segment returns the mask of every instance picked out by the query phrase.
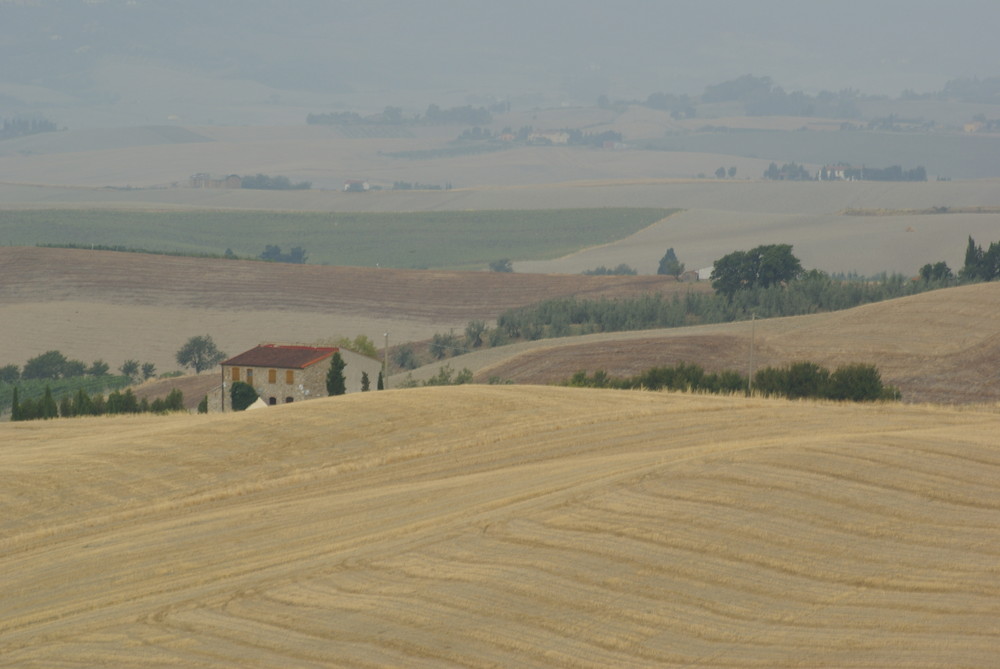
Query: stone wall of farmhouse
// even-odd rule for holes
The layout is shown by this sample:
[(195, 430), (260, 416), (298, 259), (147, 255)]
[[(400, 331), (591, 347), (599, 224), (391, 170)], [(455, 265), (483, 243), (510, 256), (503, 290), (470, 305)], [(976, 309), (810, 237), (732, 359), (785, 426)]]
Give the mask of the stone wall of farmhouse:
[[(362, 372), (367, 372), (370, 384), (370, 390), (376, 390), (378, 375), (382, 368), (381, 361), (350, 351), (341, 349), (340, 353), (346, 364), (344, 371), (347, 393), (360, 392), (362, 385)], [(323, 388), (325, 396), (325, 376), (329, 368), (329, 362), (324, 362), (323, 367)]]
[[(224, 391), (220, 396), (223, 411), (231, 411), (229, 392), (232, 382), (236, 380), (251, 384), (267, 404), (277, 405), (323, 397), (327, 397), (326, 376), (330, 367), (330, 358), (303, 369), (294, 369), (259, 367), (238, 367), (238, 374), (234, 377), (232, 366), (223, 366)], [(348, 393), (360, 392), (362, 388), (362, 373), (367, 371), (371, 391), (376, 390), (378, 375), (381, 369), (380, 361), (350, 351), (340, 350), (341, 356), (346, 364), (344, 371), (346, 389)]]

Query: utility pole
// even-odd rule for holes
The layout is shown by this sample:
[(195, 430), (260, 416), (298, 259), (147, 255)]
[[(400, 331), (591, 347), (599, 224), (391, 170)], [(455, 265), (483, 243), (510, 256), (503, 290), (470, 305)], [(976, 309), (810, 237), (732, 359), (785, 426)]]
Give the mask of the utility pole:
[(388, 350), (389, 332), (385, 332), (384, 335), (385, 340), (383, 360), (383, 389), (389, 389), (388, 374)]

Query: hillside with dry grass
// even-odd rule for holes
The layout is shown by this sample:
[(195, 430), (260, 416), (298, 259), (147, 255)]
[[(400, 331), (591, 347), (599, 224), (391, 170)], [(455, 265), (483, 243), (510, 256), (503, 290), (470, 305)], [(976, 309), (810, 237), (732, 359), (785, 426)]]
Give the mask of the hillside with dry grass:
[(238, 414), (0, 423), (0, 657), (10, 666), (489, 666), (920, 667), (992, 666), (1000, 650), (1000, 486), (997, 408), (955, 410), (922, 406), (858, 406), (563, 388), (478, 386), (360, 394)]
[[(735, 370), (746, 376), (750, 368), (751, 339), (755, 369), (804, 361), (813, 362), (829, 368), (855, 363), (875, 364), (886, 383), (900, 388), (904, 401), (972, 404), (1000, 401), (1000, 384), (997, 373), (1000, 358), (1000, 281), (940, 290), (841, 311), (793, 317), (658, 330), (609, 333), (530, 342), (468, 354), (449, 361), (454, 369), (470, 368), (478, 381), (496, 380), (532, 384), (558, 384), (566, 381), (576, 372), (602, 370), (615, 377), (634, 376), (650, 368), (693, 362), (712, 372)], [(431, 364), (413, 373), (413, 378), (420, 380), (436, 374), (441, 364)]]

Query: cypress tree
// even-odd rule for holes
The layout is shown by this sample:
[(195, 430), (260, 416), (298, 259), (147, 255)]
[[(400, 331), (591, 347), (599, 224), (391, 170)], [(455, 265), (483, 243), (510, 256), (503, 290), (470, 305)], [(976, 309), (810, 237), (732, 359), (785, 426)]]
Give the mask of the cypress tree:
[(326, 387), (329, 395), (334, 396), (341, 395), (346, 393), (346, 381), (343, 372), (346, 364), (338, 351), (332, 356), (331, 363), (326, 379)]
[(19, 400), (18, 387), (13, 388), (11, 417), (11, 421), (19, 421), (23, 420), (22, 412)]
[(53, 398), (50, 387), (46, 386), (40, 409), (40, 417), (44, 419), (57, 418), (58, 416), (58, 408), (56, 403)]

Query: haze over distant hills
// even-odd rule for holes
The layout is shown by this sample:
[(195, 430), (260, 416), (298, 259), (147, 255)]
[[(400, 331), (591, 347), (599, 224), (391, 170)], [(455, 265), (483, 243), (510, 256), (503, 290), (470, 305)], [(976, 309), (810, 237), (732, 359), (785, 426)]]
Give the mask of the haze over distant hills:
[(301, 122), (304, 112), (340, 107), (380, 111), (386, 104), (420, 112), (430, 103), (467, 105), (503, 99), (523, 107), (591, 103), (603, 93), (614, 99), (642, 99), (656, 91), (697, 95), (708, 85), (750, 73), (769, 76), (788, 90), (818, 91), (854, 88), (871, 95), (936, 90), (952, 78), (994, 76), (1000, 53), (991, 32), (1000, 21), (1000, 4), (977, 0), (930, 4), (885, 0), (873, 4), (854, 1), (811, 5), (775, 0), (748, 3), (731, 1), (682, 5), (644, 0), (585, 4), (567, 1), (486, 3), (439, 0), (417, 3), (390, 1), (356, 3), (297, 0), (281, 3), (241, 0), (155, 2), (151, 0), (0, 0), (0, 116), (40, 111), (65, 126), (141, 124), (175, 118), (191, 124)]

